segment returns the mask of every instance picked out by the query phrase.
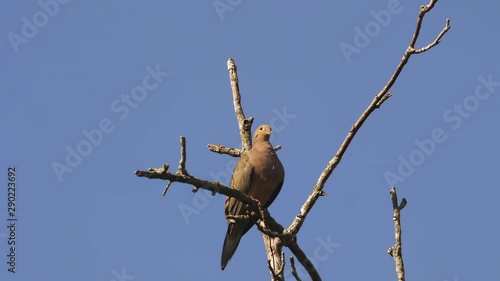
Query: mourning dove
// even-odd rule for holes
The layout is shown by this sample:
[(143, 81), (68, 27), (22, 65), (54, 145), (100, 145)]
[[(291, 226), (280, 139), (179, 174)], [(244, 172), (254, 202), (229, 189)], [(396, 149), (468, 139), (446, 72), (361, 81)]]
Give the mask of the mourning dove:
[[(269, 140), (272, 133), (272, 128), (268, 125), (261, 125), (254, 133), (253, 147), (242, 154), (234, 169), (230, 185), (230, 187), (245, 193), (255, 199), (259, 200), (263, 208), (268, 208), (275, 199), (280, 191), (284, 181), (285, 170)], [(221, 269), (224, 269), (236, 250), (242, 236), (252, 227), (255, 222), (250, 219), (244, 220), (228, 221), (228, 226), (223, 247), (221, 261)], [(225, 215), (245, 215), (248, 205), (232, 197), (227, 197), (225, 203)]]

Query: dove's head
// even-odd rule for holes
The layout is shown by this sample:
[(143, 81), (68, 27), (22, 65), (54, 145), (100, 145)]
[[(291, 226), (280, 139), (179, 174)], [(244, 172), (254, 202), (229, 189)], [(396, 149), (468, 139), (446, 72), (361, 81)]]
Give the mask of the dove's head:
[(262, 125), (261, 125), (255, 130), (254, 137), (254, 142), (263, 140), (265, 141), (269, 141), (270, 137), (271, 134), (273, 133), (271, 128), (269, 125), (265, 124)]

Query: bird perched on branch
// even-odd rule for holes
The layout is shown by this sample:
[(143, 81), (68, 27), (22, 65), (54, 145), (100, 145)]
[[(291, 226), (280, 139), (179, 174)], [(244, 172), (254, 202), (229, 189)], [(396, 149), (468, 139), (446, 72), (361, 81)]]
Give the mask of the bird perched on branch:
[[(270, 206), (277, 196), (280, 191), (284, 181), (285, 170), (269, 140), (272, 133), (272, 128), (268, 125), (261, 125), (255, 130), (252, 148), (242, 154), (234, 169), (230, 185), (230, 187), (238, 190), (260, 201), (261, 204), (264, 209)], [(241, 220), (228, 220), (228, 226), (223, 247), (221, 261), (221, 269), (224, 269), (236, 250), (242, 236), (253, 226), (254, 222), (250, 218)], [(225, 215), (245, 215), (247, 211), (248, 205), (232, 197), (227, 197), (225, 203)]]

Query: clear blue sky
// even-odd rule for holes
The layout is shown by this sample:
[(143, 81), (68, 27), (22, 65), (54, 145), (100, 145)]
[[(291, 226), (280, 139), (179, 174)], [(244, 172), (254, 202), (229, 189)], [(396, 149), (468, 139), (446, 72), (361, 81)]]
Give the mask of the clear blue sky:
[[(269, 212), (283, 225), (288, 226), (309, 194), (323, 168), (336, 151), (351, 126), (391, 75), (413, 34), (419, 6), (428, 2), (403, 0), (290, 2), (248, 1), (40, 1), (9, 1), (0, 12), (1, 40), (0, 110), (2, 187), (0, 194), (0, 279), (16, 281), (112, 280), (268, 280), (265, 252), (260, 233), (254, 229), (245, 236), (225, 271), (220, 271), (220, 254), (226, 228), (223, 212), (224, 198), (203, 192), (193, 195), (189, 186), (174, 184), (165, 198), (161, 194), (166, 182), (135, 177), (134, 170), (169, 163), (176, 168), (179, 158), (179, 135), (187, 136), (189, 172), (204, 179), (227, 181), (236, 159), (207, 151), (208, 142), (236, 147), (240, 145), (226, 66), (228, 57), (236, 59), (245, 113), (255, 118), (255, 124), (272, 123), (274, 130), (273, 144), (284, 147), (278, 152), (287, 172), (284, 187)], [(498, 21), (499, 4), (441, 0), (426, 18), (417, 47), (429, 44), (450, 17), (452, 28), (435, 49), (412, 58), (392, 90), (395, 94), (366, 122), (325, 188), (329, 195), (319, 199), (298, 236), (300, 244), (315, 262), (324, 280), (396, 280), (393, 259), (385, 252), (394, 242), (390, 186), (395, 182), (399, 195), (409, 198), (402, 215), (404, 256), (408, 280), (494, 280), (500, 259), (500, 194), (498, 180), (500, 83)], [(16, 274), (8, 273), (7, 168), (15, 165), (17, 174)], [(347, 45), (352, 53), (341, 51)]]

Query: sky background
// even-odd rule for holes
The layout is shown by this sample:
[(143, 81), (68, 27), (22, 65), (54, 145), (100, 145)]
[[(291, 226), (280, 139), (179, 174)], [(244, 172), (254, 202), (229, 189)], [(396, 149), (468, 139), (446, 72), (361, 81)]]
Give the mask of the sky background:
[[(179, 161), (179, 135), (187, 137), (187, 169), (193, 176), (227, 183), (236, 159), (210, 152), (205, 146), (211, 142), (239, 148), (240, 142), (225, 61), (232, 56), (237, 64), (245, 114), (255, 118), (255, 126), (269, 122), (274, 128), (273, 144), (284, 147), (278, 153), (287, 171), (283, 189), (269, 210), (275, 219), (287, 227), (303, 204), (324, 167), (336, 151), (353, 123), (391, 76), (413, 34), (419, 6), (428, 2), (403, 0), (319, 1), (309, 4), (302, 1), (64, 1), (9, 1), (0, 12), (0, 71), (1, 168), (0, 213), (0, 279), (16, 281), (247, 280), (269, 280), (262, 237), (255, 228), (246, 234), (225, 271), (220, 271), (220, 255), (227, 224), (223, 215), (224, 197), (202, 192), (193, 195), (190, 186), (174, 183), (165, 198), (161, 195), (166, 182), (135, 177), (133, 171), (170, 163), (174, 169)], [(500, 187), (498, 183), (500, 82), (499, 57), (499, 5), (490, 1), (474, 4), (467, 1), (440, 1), (426, 17), (417, 48), (432, 41), (450, 17), (452, 28), (439, 45), (428, 52), (412, 57), (392, 90), (394, 94), (363, 126), (324, 189), (329, 195), (318, 200), (298, 235), (298, 242), (316, 265), (324, 280), (396, 280), (393, 259), (385, 252), (394, 242), (390, 188), (395, 183), (399, 196), (408, 198), (408, 206), (402, 211), (403, 249), (407, 280), (456, 281), (497, 279), (500, 260)], [(7, 168), (16, 168), (16, 274), (8, 272)], [(357, 50), (349, 54), (342, 51), (342, 46)], [(299, 265), (302, 280), (309, 280)]]

